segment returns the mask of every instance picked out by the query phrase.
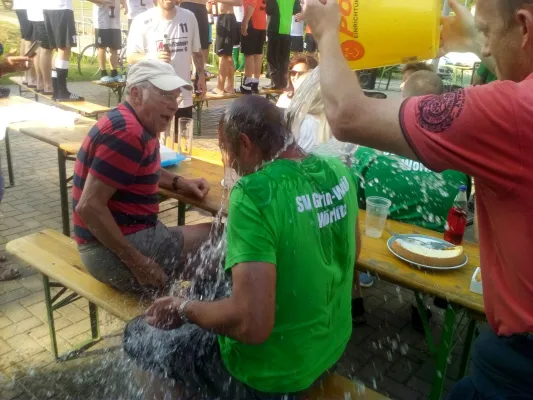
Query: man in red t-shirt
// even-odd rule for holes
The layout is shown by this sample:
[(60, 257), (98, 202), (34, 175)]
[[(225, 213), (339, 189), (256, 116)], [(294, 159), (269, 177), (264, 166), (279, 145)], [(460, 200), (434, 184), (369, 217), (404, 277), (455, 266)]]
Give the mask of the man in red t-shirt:
[(436, 171), (454, 168), (475, 178), (484, 305), (490, 328), (481, 333), (473, 350), (472, 377), (460, 382), (452, 393), (452, 399), (533, 398), (533, 245), (533, 98), (533, 1), (478, 0), (475, 21), (467, 9), (450, 0), (455, 16), (442, 19), (443, 51), (470, 51), (476, 53), (489, 68), (497, 72), (500, 81), (435, 96), (380, 100), (365, 97), (359, 83), (345, 61), (338, 41), (339, 7), (335, 0), (306, 0), (305, 15), (321, 50), (321, 88), (328, 121), (335, 136), (339, 139), (390, 152), (415, 160)]
[(266, 0), (244, 0), (244, 15), (241, 27), (241, 50), (245, 57), (245, 76), (241, 85), (240, 92), (247, 94), (253, 93), (255, 94), (259, 93), (258, 86), (261, 73), (263, 57), (263, 49), (266, 38)]

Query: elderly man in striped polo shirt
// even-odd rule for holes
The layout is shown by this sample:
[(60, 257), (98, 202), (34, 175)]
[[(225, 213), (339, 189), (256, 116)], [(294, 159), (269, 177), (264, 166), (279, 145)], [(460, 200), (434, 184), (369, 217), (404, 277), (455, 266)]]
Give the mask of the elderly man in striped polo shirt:
[(158, 186), (203, 198), (210, 189), (205, 179), (186, 179), (162, 169), (160, 163), (158, 134), (166, 129), (178, 108), (182, 89), (193, 89), (190, 84), (177, 76), (171, 65), (157, 60), (145, 60), (136, 64), (130, 69), (126, 91), (126, 101), (100, 119), (87, 136), (77, 157), (74, 170), (73, 211), (74, 232), (81, 258), (90, 273), (97, 279), (123, 291), (144, 291), (163, 287), (170, 277), (181, 272), (187, 255), (196, 249), (210, 235), (211, 223), (181, 227), (167, 227), (158, 221), (157, 214), (159, 210)]

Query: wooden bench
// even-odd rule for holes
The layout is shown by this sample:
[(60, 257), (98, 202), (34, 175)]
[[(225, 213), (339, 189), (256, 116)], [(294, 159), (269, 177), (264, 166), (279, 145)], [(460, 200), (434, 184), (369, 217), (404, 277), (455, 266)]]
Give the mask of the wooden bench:
[[(70, 110), (78, 113), (84, 116), (91, 117), (97, 117), (101, 114), (103, 114), (111, 110), (110, 108), (86, 101), (74, 101), (72, 102), (55, 102), (56, 105)], [(22, 97), (23, 88), (24, 92), (28, 92), (33, 93), (35, 97), (35, 101), (38, 101), (39, 98), (45, 98), (51, 101), (54, 101), (50, 95), (45, 95), (36, 91), (34, 88), (30, 88), (22, 83), (22, 77), (10, 77), (9, 79), (15, 84), (19, 87), (19, 93)]]
[[(73, 240), (54, 230), (44, 230), (44, 231), (13, 240), (6, 245), (6, 250), (22, 263), (28, 264), (40, 271), (43, 277), (44, 293), (53, 354), (57, 360), (64, 360), (76, 355), (95, 344), (100, 340), (98, 313), (99, 306), (110, 314), (124, 321), (128, 321), (141, 314), (146, 309), (147, 304), (141, 303), (136, 295), (120, 292), (97, 280), (88, 274), (80, 259), (76, 244)], [(59, 357), (54, 320), (54, 311), (85, 297), (89, 302), (89, 313), (92, 338), (63, 355)], [(57, 293), (52, 293), (52, 289), (58, 289)], [(72, 293), (67, 293), (69, 289)]]
[(318, 387), (311, 389), (309, 394), (302, 396), (302, 400), (387, 400), (389, 398), (363, 386), (358, 385), (346, 377), (336, 374), (332, 374), (325, 379)]
[[(98, 313), (98, 306), (112, 315), (124, 321), (128, 321), (143, 313), (149, 304), (141, 302), (138, 296), (128, 293), (122, 293), (99, 281), (88, 274), (80, 259), (77, 247), (73, 240), (54, 230), (50, 229), (10, 241), (6, 246), (6, 250), (22, 263), (28, 264), (40, 271), (43, 277), (44, 291), (52, 348), (56, 360), (65, 360), (78, 354), (100, 341)], [(74, 302), (83, 298), (89, 300), (89, 312), (91, 331), (91, 338), (60, 357), (58, 351), (53, 312), (66, 305)], [(337, 374), (332, 374), (320, 386), (310, 390), (304, 400), (343, 400), (347, 398), (355, 400), (384, 400), (388, 398), (367, 388), (359, 387), (352, 381)], [(57, 293), (52, 293), (52, 288), (58, 289)], [(68, 289), (73, 293), (67, 294)]]

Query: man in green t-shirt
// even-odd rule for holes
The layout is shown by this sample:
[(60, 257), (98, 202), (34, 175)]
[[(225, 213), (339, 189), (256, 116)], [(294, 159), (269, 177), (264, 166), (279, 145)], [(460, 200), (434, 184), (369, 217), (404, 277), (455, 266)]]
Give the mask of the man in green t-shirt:
[(227, 226), (227, 251), (224, 270), (231, 276), (231, 296), (220, 300), (206, 301), (169, 297), (158, 300), (147, 311), (144, 318), (130, 322), (125, 333), (125, 349), (144, 369), (174, 379), (186, 390), (203, 398), (238, 399), (297, 399), (312, 385), (324, 378), (340, 359), (352, 332), (351, 297), (355, 263), (358, 252), (356, 183), (350, 170), (338, 158), (326, 158), (306, 153), (294, 143), (277, 107), (262, 97), (252, 96), (236, 100), (226, 109), (219, 126), (220, 147), (227, 160), (242, 177), (235, 185), (230, 196)]

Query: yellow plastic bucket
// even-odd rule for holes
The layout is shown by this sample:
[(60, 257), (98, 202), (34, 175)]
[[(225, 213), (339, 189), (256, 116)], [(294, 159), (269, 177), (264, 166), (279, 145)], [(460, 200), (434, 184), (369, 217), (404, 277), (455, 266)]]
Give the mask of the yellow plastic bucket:
[(383, 66), (400, 64), (435, 58), (439, 49), (440, 29), (441, 0), (338, 0), (341, 12), (341, 22), (339, 30), (339, 39), (344, 56), (352, 69), (365, 69)]

